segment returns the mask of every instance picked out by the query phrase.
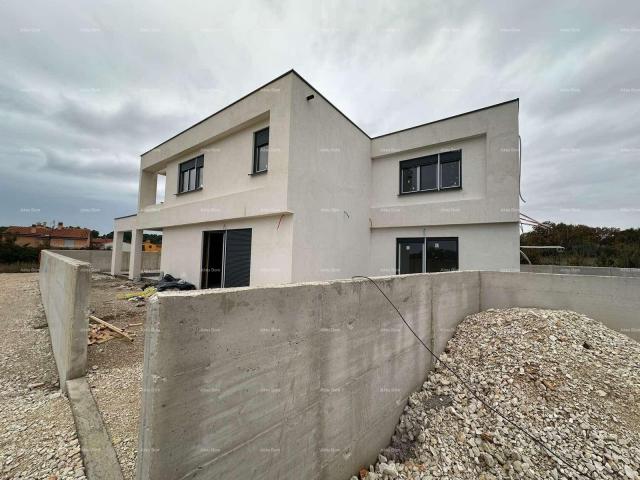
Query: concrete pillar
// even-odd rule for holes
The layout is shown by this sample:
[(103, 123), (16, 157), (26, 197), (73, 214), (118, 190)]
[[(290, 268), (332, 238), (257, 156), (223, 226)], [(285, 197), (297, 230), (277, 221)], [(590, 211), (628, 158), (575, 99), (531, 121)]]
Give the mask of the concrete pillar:
[(157, 173), (148, 172), (144, 170), (140, 172), (139, 185), (138, 209), (141, 210), (146, 207), (156, 204), (157, 184)]
[(131, 247), (129, 267), (129, 279), (136, 280), (140, 279), (142, 258), (142, 254), (143, 230), (136, 230), (138, 229), (132, 231)]
[(121, 269), (122, 263), (123, 244), (124, 236), (124, 231), (114, 231), (113, 238), (112, 250), (111, 265), (111, 275), (118, 275), (122, 273)]

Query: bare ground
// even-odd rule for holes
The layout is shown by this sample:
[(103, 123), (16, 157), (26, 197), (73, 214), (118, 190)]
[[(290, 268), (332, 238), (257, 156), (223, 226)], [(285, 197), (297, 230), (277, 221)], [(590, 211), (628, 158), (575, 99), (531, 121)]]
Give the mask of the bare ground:
[(144, 347), (144, 323), (146, 319), (146, 301), (133, 302), (120, 298), (124, 294), (140, 290), (142, 284), (100, 274), (93, 274), (90, 307), (94, 315), (124, 330), (135, 338), (133, 342), (118, 338), (100, 344), (88, 345), (88, 371), (87, 378), (115, 448), (125, 479), (133, 479), (135, 475), (135, 465), (137, 454), (138, 426), (141, 401), (141, 388)]
[(49, 334), (40, 298), (37, 273), (0, 274), (0, 384), (0, 479), (85, 479), (85, 474), (73, 419), (68, 401), (59, 391), (58, 377), (51, 348)]

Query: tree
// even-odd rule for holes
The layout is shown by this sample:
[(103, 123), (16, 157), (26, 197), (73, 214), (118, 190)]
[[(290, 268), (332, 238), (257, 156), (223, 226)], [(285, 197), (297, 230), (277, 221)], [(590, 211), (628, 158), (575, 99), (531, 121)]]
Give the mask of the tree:
[(40, 249), (26, 246), (20, 246), (11, 241), (0, 241), (0, 263), (32, 262), (37, 262), (39, 257)]
[[(591, 227), (584, 225), (571, 225), (560, 223), (544, 222), (542, 226), (535, 226), (532, 231), (521, 234), (520, 241), (521, 245), (534, 245), (538, 246), (553, 245), (563, 246), (565, 250), (561, 253), (549, 250), (535, 250), (527, 249), (525, 252), (533, 264), (546, 264), (634, 268), (640, 267), (640, 229), (629, 229), (621, 230), (617, 228), (605, 227)], [(522, 264), (527, 262), (521, 257)]]

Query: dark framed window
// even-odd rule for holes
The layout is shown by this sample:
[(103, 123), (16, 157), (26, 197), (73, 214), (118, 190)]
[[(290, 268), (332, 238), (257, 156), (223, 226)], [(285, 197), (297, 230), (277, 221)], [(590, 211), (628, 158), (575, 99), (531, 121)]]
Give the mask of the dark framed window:
[(398, 238), (396, 245), (396, 270), (397, 274), (427, 273), (453, 271), (458, 270), (459, 266), (458, 259), (458, 237), (419, 237), (417, 238)]
[(399, 238), (397, 241), (397, 265), (396, 269), (398, 274), (403, 274), (424, 273), (424, 262), (425, 258), (424, 253), (424, 238)]
[(450, 189), (461, 188), (461, 150), (452, 151), (421, 157), (400, 162), (400, 194), (437, 191)]
[(458, 270), (458, 237), (447, 237), (445, 238), (426, 238), (426, 272), (442, 272)]
[(178, 186), (178, 193), (183, 193), (200, 189), (203, 184), (203, 164), (204, 156), (200, 154), (200, 156), (182, 163), (179, 165)]
[(268, 171), (269, 136), (269, 127), (261, 130), (254, 133), (253, 168), (252, 173), (260, 173)]
[(441, 189), (456, 188), (461, 186), (461, 150), (453, 151), (440, 154), (440, 171), (439, 188)]

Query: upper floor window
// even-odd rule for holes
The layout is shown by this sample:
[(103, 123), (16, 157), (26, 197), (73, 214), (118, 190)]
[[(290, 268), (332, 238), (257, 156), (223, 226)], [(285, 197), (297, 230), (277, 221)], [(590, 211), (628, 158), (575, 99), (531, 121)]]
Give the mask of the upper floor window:
[(269, 136), (269, 127), (261, 130), (254, 133), (253, 168), (253, 173), (267, 172), (268, 166)]
[(421, 192), (444, 190), (461, 187), (461, 150), (456, 150), (417, 158), (400, 162), (400, 194), (406, 193)]
[(203, 182), (203, 164), (204, 156), (200, 154), (200, 156), (180, 164), (179, 166), (178, 189), (178, 193), (188, 192), (202, 188)]

